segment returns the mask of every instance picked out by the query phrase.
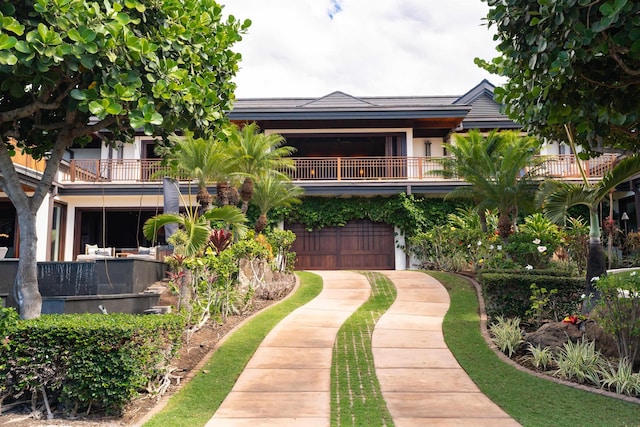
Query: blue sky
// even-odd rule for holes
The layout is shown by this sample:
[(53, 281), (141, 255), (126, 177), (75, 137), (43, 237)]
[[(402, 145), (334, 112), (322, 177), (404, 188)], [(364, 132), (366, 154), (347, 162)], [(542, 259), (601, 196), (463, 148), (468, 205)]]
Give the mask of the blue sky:
[(243, 41), (234, 48), (244, 55), (240, 71), (235, 80), (238, 86), (236, 97), (322, 96), (337, 90), (359, 96), (461, 95), (485, 78), (497, 85), (504, 81), (478, 68), (473, 61), (475, 57), (490, 59), (497, 55), (493, 34), (483, 22), (489, 7), (479, 0), (226, 0), (224, 12), (241, 19), (250, 18), (253, 23)]

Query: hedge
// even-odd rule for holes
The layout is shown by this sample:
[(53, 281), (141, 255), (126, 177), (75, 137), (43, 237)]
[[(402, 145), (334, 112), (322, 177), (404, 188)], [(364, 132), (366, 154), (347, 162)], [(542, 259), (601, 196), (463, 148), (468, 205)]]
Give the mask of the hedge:
[(182, 317), (175, 315), (80, 314), (76, 315), (44, 315), (37, 319), (21, 321), (5, 328), (3, 344), (0, 348), (0, 404), (4, 399), (15, 400), (28, 397), (45, 391), (51, 404), (60, 403), (73, 415), (78, 411), (102, 411), (115, 414), (121, 413), (124, 406), (139, 392), (161, 378), (180, 345), (184, 324)]
[(548, 292), (556, 288), (557, 292), (553, 299), (556, 309), (561, 316), (576, 314), (585, 286), (585, 278), (570, 276), (565, 273), (548, 270), (529, 270), (516, 272), (508, 271), (490, 270), (492, 271), (482, 271), (478, 274), (477, 278), (482, 287), (485, 300), (487, 315), (492, 318), (499, 316), (510, 318), (516, 317), (527, 319), (527, 312), (532, 306), (531, 296), (532, 294), (531, 285), (535, 284), (538, 289), (545, 288)]

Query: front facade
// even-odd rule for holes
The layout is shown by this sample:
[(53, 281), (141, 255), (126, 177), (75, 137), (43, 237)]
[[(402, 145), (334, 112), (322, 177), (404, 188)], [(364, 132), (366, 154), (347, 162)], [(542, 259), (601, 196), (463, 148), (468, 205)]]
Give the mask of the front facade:
[[(264, 132), (282, 134), (287, 144), (296, 148), (294, 183), (304, 188), (305, 195), (327, 197), (390, 196), (402, 193), (441, 197), (465, 182), (438, 177), (433, 171), (439, 169), (439, 159), (447, 155), (443, 144), (450, 141), (453, 134), (463, 134), (472, 129), (488, 132), (493, 129), (519, 129), (518, 125), (500, 113), (499, 105), (493, 100), (493, 86), (485, 80), (461, 97), (373, 97), (359, 98), (338, 91), (320, 98), (239, 99), (228, 117), (236, 124), (256, 122)], [(140, 136), (131, 144), (117, 144), (109, 148), (97, 140), (85, 147), (70, 149), (49, 196), (38, 213), (38, 260), (71, 261), (84, 252), (85, 245), (90, 244), (115, 248), (116, 253), (125, 253), (138, 247), (152, 245), (142, 236), (141, 227), (147, 218), (162, 212), (163, 196), (159, 159), (153, 154), (154, 138)], [(300, 267), (307, 269), (354, 269), (358, 268), (403, 269), (410, 267), (402, 249), (403, 237), (389, 225), (356, 220), (346, 226), (309, 232), (298, 224), (284, 224), (298, 235), (296, 250)], [(543, 153), (549, 174), (568, 180), (579, 179), (576, 157), (564, 145), (548, 144)], [(0, 243), (9, 247), (7, 257), (15, 257), (18, 240), (14, 206), (4, 197), (0, 202), (0, 233), (8, 234)], [(633, 183), (621, 196), (632, 227), (636, 224), (637, 191)], [(584, 163), (592, 179), (598, 179), (611, 166), (612, 157), (604, 156)], [(37, 179), (38, 170), (33, 169), (24, 174), (26, 186), (28, 179)], [(182, 183), (183, 194), (188, 195), (188, 183)]]

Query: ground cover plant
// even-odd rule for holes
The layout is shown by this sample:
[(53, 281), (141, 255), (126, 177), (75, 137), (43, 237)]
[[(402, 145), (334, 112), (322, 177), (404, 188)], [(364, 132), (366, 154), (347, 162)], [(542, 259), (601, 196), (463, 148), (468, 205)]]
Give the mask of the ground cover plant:
[(462, 367), (484, 393), (524, 426), (575, 425), (629, 426), (638, 424), (638, 405), (576, 389), (533, 376), (503, 362), (487, 345), (481, 335), (477, 296), (474, 288), (466, 279), (447, 273), (429, 272), (448, 289), (451, 300), (450, 308), (444, 320), (443, 329), (446, 343)]
[(388, 278), (380, 273), (368, 272), (365, 274), (371, 286), (371, 296), (342, 326), (339, 330), (333, 350), (331, 374), (331, 426), (340, 426), (364, 425), (371, 426), (390, 426), (394, 425), (383, 398), (375, 371), (371, 343), (373, 330), (378, 319), (393, 303), (397, 294), (395, 286)]
[(322, 289), (322, 282), (320, 277), (311, 273), (299, 272), (300, 286), (293, 296), (261, 313), (246, 323), (225, 341), (216, 351), (208, 362), (187, 385), (170, 399), (166, 407), (145, 424), (145, 426), (203, 426), (215, 412), (232, 388), (236, 380), (263, 339), (276, 324), (293, 310), (316, 297)]

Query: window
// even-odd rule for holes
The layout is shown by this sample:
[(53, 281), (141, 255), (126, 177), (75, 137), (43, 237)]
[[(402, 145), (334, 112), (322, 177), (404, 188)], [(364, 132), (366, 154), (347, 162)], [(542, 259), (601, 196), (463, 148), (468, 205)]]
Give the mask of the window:
[(63, 256), (64, 238), (66, 214), (66, 206), (56, 202), (53, 207), (52, 218), (50, 242), (50, 261), (61, 261)]
[(429, 142), (425, 142), (425, 156), (427, 157), (431, 157), (432, 155), (432, 143), (428, 141)]

